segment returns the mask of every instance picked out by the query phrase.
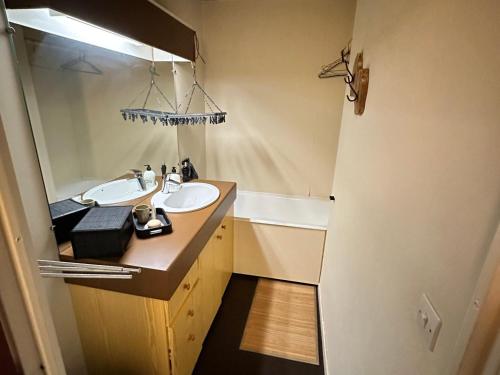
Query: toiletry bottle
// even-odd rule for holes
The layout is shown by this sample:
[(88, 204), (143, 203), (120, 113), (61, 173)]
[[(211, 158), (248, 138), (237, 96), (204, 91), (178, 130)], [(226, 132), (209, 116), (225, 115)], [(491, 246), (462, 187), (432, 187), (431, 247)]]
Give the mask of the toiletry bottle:
[(155, 182), (155, 178), (156, 176), (154, 171), (152, 170), (150, 165), (148, 164), (144, 166), (146, 167), (146, 169), (143, 174), (143, 177), (145, 181), (147, 188), (150, 188), (154, 186)]
[(161, 164), (162, 181), (165, 179), (167, 172), (167, 167), (165, 163), (163, 162), (162, 166)]

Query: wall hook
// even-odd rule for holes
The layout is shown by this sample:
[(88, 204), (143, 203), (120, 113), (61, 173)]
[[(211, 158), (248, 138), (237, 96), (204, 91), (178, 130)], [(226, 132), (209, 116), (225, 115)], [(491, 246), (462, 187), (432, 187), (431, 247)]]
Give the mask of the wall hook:
[(351, 72), (348, 66), (348, 62), (344, 61), (347, 73), (344, 78), (344, 82), (349, 85), (350, 90), (350, 94), (346, 95), (347, 100), (350, 102), (354, 102), (354, 113), (360, 116), (364, 111), (368, 87), (369, 75), (369, 68), (363, 68), (363, 53), (361, 52), (357, 54), (354, 64), (354, 72)]
[[(349, 85), (351, 92), (348, 96), (347, 94), (346, 97), (349, 102), (353, 102), (357, 101), (359, 96), (358, 94), (351, 84), (350, 82)], [(351, 95), (353, 96), (351, 99)]]
[(354, 112), (356, 115), (360, 115), (364, 112), (368, 89), (369, 77), (369, 68), (363, 68), (363, 51), (357, 54), (354, 64), (354, 82), (349, 85), (351, 89), (351, 95), (355, 94), (356, 98), (355, 100), (350, 100), (348, 97), (348, 100), (354, 102)]
[[(352, 72), (349, 67), (349, 57), (351, 52), (350, 43), (340, 52), (341, 57), (332, 63), (322, 67), (319, 77), (320, 78), (343, 77), (345, 84), (349, 85), (350, 92), (346, 97), (348, 101), (354, 103), (354, 113), (360, 116), (364, 111), (368, 88), (369, 78), (369, 68), (363, 68), (363, 51), (357, 54), (353, 67), (354, 71)], [(345, 69), (343, 70), (336, 70), (335, 67), (344, 65)]]

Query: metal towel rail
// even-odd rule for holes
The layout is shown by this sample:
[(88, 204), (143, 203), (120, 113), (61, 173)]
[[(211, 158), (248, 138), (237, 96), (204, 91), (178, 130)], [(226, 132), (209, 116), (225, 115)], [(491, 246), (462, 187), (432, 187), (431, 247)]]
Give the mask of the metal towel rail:
[(141, 268), (115, 266), (83, 263), (48, 260), (38, 260), (38, 268), (42, 277), (53, 278), (75, 278), (98, 279), (132, 279), (133, 275), (141, 273)]

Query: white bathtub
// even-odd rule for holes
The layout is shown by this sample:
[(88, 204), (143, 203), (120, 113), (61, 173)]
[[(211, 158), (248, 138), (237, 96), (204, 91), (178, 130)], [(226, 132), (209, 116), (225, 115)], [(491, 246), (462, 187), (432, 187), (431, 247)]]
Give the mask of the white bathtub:
[(246, 191), (238, 191), (237, 198), (235, 205), (235, 217), (246, 219), (252, 222), (257, 223), (281, 225), (302, 228), (326, 230), (328, 223), (329, 213), (331, 201), (324, 199), (281, 195)]
[(319, 283), (323, 253), (324, 243), (329, 214), (333, 202), (323, 199), (279, 195), (266, 193), (239, 191), (234, 206), (235, 225), (234, 260), (234, 272), (238, 273), (313, 284)]

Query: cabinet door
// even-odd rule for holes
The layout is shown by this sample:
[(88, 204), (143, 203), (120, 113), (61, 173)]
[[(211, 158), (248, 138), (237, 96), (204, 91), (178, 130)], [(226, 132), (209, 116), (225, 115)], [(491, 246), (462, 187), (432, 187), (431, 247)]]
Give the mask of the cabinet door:
[(223, 256), (222, 265), (222, 295), (225, 290), (233, 272), (233, 253), (234, 231), (234, 220), (232, 216), (226, 216), (221, 224), (221, 228), (220, 232), (222, 236), (222, 258)]
[(168, 359), (168, 346), (166, 312), (167, 307), (165, 301), (75, 285), (70, 284), (69, 287), (89, 374), (118, 374), (137, 375), (146, 374), (167, 375), (171, 374)]
[(216, 294), (219, 299), (221, 299), (224, 291), (224, 267), (225, 263), (224, 258), (224, 252), (223, 241), (224, 237), (219, 226), (214, 235), (213, 240), (213, 248), (215, 280), (215, 284)]
[(213, 237), (207, 243), (205, 247), (200, 254), (198, 259), (199, 263), (199, 276), (200, 296), (199, 301), (201, 316), (201, 330), (203, 339), (206, 336), (220, 304), (220, 300), (218, 292), (219, 287), (218, 286), (219, 282), (217, 277), (217, 273), (215, 269), (215, 263)]
[(223, 295), (233, 271), (233, 218), (228, 216), (224, 218), (221, 224), (215, 232), (213, 245), (214, 247), (215, 267), (218, 280), (217, 293), (221, 299)]
[(198, 313), (195, 301), (198, 297), (195, 297), (195, 293), (199, 293), (197, 284), (183, 305), (169, 330), (169, 336), (171, 360), (174, 375), (190, 375), (193, 370), (200, 352), (203, 338), (201, 335), (201, 329), (200, 327), (201, 317)]

